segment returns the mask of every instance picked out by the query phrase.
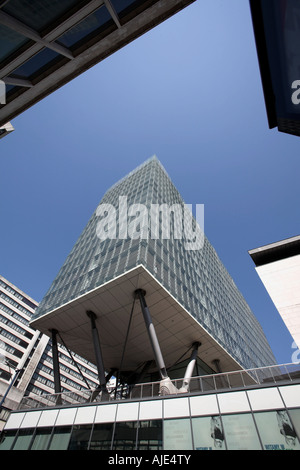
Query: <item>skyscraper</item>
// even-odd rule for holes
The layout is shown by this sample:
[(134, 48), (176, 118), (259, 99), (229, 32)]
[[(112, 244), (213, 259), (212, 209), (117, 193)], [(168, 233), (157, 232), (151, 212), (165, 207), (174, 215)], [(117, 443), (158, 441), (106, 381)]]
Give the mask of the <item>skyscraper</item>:
[(98, 358), (98, 370), (122, 371), (127, 378), (147, 369), (147, 373), (159, 370), (162, 378), (168, 375), (175, 365), (187, 360), (191, 351), (196, 352), (201, 373), (209, 373), (270, 365), (276, 362), (260, 325), (211, 245), (189, 211), (181, 196), (163, 167), (156, 157), (152, 157), (114, 185), (106, 192), (35, 313), (31, 325), (47, 334), (59, 332), (71, 349), (95, 363), (95, 353)]

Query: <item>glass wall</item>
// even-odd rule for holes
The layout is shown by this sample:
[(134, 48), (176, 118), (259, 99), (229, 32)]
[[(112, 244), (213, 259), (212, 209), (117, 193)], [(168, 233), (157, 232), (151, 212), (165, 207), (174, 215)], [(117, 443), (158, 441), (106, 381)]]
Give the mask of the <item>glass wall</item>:
[(0, 446), (0, 450), (109, 450), (158, 450), (162, 449), (162, 420), (147, 420), (145, 421), (134, 421), (124, 422), (91, 424), (68, 426), (63, 426), (51, 428), (31, 428), (17, 431), (4, 431), (1, 436)]
[(110, 450), (239, 450), (300, 450), (299, 434), (300, 428), (300, 408), (248, 413), (237, 413), (218, 415), (180, 418), (176, 419), (131, 421), (110, 423), (99, 423), (82, 425), (21, 429), (17, 431), (4, 431), (1, 436), (0, 445), (0, 450)]

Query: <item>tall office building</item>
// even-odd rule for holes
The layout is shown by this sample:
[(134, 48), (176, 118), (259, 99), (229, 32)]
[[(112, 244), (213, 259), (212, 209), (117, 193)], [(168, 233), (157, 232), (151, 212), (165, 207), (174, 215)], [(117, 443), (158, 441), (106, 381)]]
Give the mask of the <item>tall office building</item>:
[(147, 369), (148, 379), (155, 379), (155, 373), (159, 373), (161, 379), (182, 374), (184, 369), (174, 371), (185, 365), (193, 350), (197, 359), (198, 373), (209, 373), (255, 367), (272, 364), (276, 362), (260, 325), (211, 245), (200, 228), (196, 231), (195, 219), (191, 217), (181, 196), (163, 167), (156, 157), (152, 157), (107, 191), (33, 316), (32, 325), (47, 334), (51, 331), (60, 333), (70, 348), (98, 365), (98, 370), (117, 371), (127, 380), (138, 381), (139, 374)]
[[(31, 393), (38, 395), (53, 394), (54, 390), (52, 349), (49, 337), (30, 327), (29, 323), (38, 304), (36, 301), (2, 276), (0, 276), (0, 429), (2, 428), (11, 410), (17, 409), (24, 395)], [(75, 393), (89, 388), (94, 389), (97, 385), (97, 371), (95, 365), (89, 363), (84, 359), (76, 356), (63, 345), (59, 343), (59, 349), (62, 391)]]
[[(99, 386), (70, 403), (67, 394), (58, 394), (59, 402), (32, 394), (23, 399), (19, 410), (11, 414), (0, 437), (0, 449), (111, 450), (209, 450), (300, 449), (299, 364), (277, 365), (258, 323), (207, 239), (190, 224), (191, 218), (184, 214), (184, 202), (158, 159), (151, 158), (107, 191), (32, 318), (31, 325), (55, 338), (59, 335), (70, 349), (97, 364)], [(120, 386), (110, 391), (106, 386), (105, 371), (116, 374)], [(52, 348), (55, 389), (59, 391), (58, 357)], [(256, 364), (274, 364), (253, 369)], [(180, 231), (182, 217), (185, 229)], [(167, 217), (172, 206), (173, 216)], [(230, 372), (217, 373), (221, 369)]]

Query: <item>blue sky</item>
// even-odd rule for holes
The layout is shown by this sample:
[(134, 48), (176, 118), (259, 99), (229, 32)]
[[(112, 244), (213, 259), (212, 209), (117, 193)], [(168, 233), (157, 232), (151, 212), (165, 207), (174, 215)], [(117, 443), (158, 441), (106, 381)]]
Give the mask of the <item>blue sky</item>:
[(208, 2), (198, 1), (88, 71), (13, 120), (15, 131), (0, 141), (0, 217), (1, 223), (0, 274), (37, 300), (41, 300), (105, 192), (115, 182), (155, 153), (159, 158), (186, 202), (205, 205), (205, 233), (261, 324), (279, 363), (291, 363), (292, 339), (257, 274), (247, 250), (299, 234), (300, 169), (299, 138), (283, 134), (268, 127), (255, 46), (248, 0), (212, 0)]

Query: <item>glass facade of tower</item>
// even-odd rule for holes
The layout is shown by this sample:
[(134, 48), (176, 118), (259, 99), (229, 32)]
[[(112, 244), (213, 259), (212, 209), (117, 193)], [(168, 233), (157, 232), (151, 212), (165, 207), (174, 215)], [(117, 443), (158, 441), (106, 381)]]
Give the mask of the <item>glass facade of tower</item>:
[[(155, 227), (148, 222), (153, 204), (184, 207), (184, 201), (156, 156), (152, 157), (108, 190), (70, 253), (49, 290), (35, 313), (35, 319), (86, 293), (112, 279), (141, 264), (160, 282), (163, 286), (242, 367), (249, 368), (272, 364), (276, 362), (261, 327), (213, 248), (205, 236), (200, 249), (187, 250), (184, 237), (175, 238), (176, 226), (175, 216), (170, 224), (170, 237), (162, 238), (163, 224), (169, 222), (161, 215), (157, 220), (160, 235), (154, 238)], [(124, 237), (124, 213), (119, 205), (121, 197), (127, 197), (127, 210), (134, 204), (141, 204), (148, 209), (144, 225), (140, 225), (141, 232)], [(101, 240), (97, 228), (100, 220), (98, 208), (108, 203), (115, 208), (116, 236)], [(132, 217), (128, 216), (126, 212), (128, 231)], [(142, 231), (146, 225), (146, 232)]]

